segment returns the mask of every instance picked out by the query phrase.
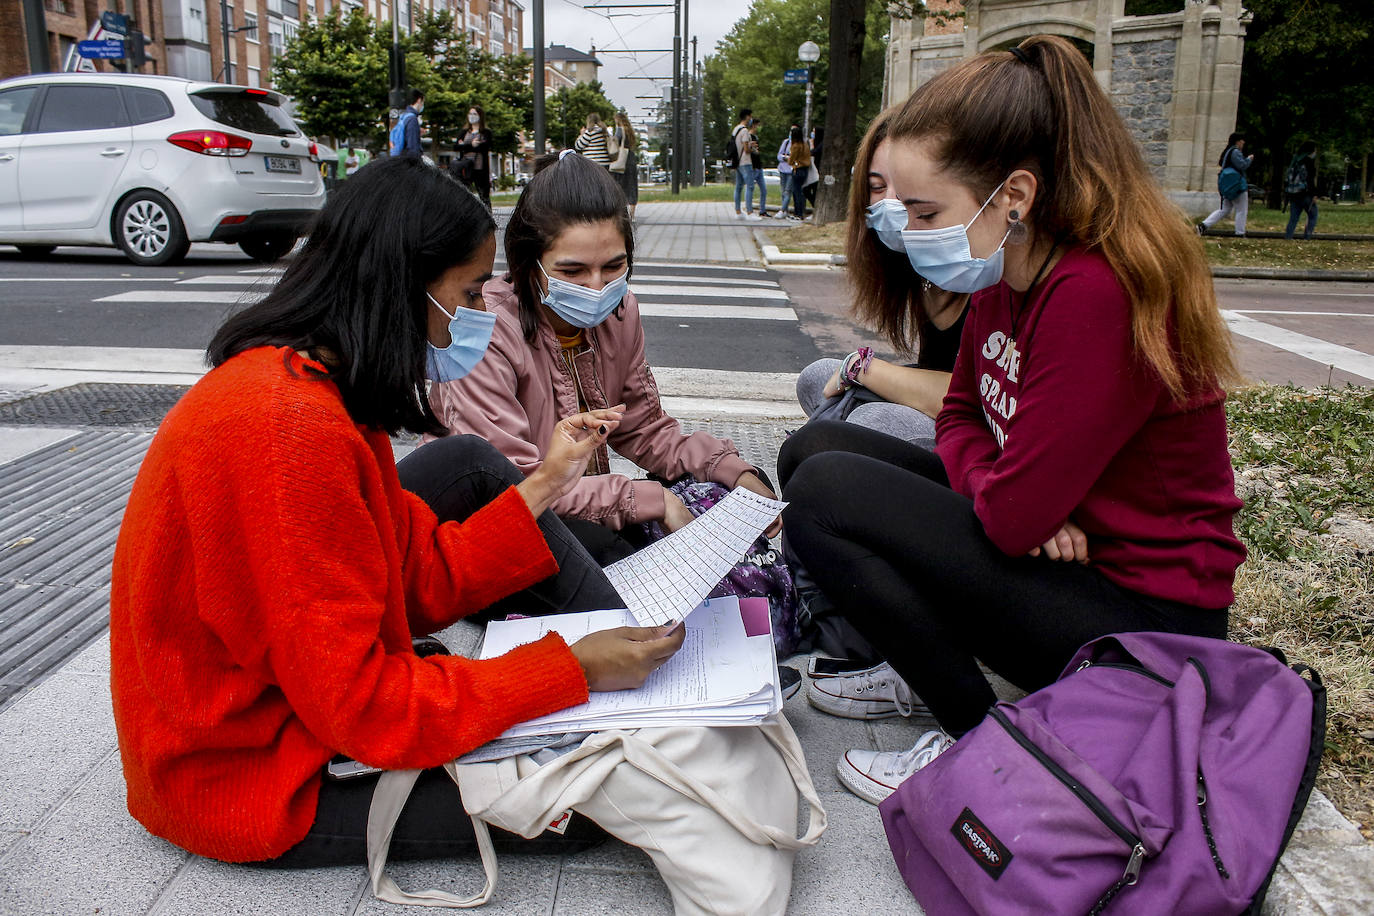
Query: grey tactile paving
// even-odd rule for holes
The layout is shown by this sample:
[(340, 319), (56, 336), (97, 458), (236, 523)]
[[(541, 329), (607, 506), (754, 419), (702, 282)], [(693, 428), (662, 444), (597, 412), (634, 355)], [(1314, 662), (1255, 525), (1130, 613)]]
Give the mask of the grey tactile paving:
[(36, 394), (0, 404), (0, 425), (48, 425), (155, 429), (170, 409), (190, 387), (185, 386), (84, 383)]

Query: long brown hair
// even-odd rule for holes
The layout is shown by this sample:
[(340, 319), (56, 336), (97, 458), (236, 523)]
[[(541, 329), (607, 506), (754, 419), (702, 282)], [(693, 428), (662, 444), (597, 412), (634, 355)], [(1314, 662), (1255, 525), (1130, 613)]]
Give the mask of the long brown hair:
[(989, 197), (1008, 174), (1021, 168), (1034, 174), (1040, 187), (1026, 222), (1035, 241), (1050, 238), (1102, 252), (1131, 300), (1134, 348), (1179, 401), (1205, 387), (1238, 379), (1229, 333), (1219, 312), (1203, 248), (1181, 211), (1169, 202), (1146, 166), (1137, 145), (1096, 80), (1084, 56), (1066, 39), (1044, 35), (1028, 38), (1013, 51), (988, 52), (950, 68), (919, 88), (892, 118), (887, 132), (894, 141), (927, 140), (938, 163), (981, 200)]
[(887, 139), (890, 121), (898, 108), (892, 107), (879, 114), (871, 123), (858, 149), (850, 189), (846, 247), (849, 281), (853, 291), (852, 312), (860, 322), (885, 336), (898, 352), (909, 353), (917, 347), (921, 330), (929, 323), (920, 293), (925, 282), (914, 272), (905, 254), (887, 249), (868, 228), (866, 220), (869, 197), (868, 177), (877, 148)]
[(637, 149), (638, 142), (636, 134), (626, 114), (622, 111), (617, 111), (614, 117), (615, 124), (622, 130), (624, 138), (624, 146), (633, 151)]

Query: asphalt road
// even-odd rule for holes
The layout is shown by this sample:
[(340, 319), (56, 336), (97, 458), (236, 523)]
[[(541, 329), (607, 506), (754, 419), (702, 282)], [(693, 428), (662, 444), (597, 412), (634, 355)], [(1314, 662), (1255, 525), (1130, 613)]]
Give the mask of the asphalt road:
[[(263, 267), (229, 246), (197, 245), (180, 265), (158, 268), (135, 267), (113, 249), (61, 248), (44, 260), (23, 259), (15, 249), (0, 247), (0, 345), (202, 349), (226, 317), (274, 281), (276, 268)], [(820, 355), (813, 341), (806, 334), (771, 272), (750, 268), (691, 265), (680, 269), (651, 266), (638, 268), (632, 286), (642, 303), (649, 361), (653, 366), (794, 373)]]
[[(174, 348), (201, 348), (245, 296), (269, 286), (275, 274), (229, 246), (195, 245), (188, 259), (173, 268), (135, 268), (113, 249), (63, 248), (42, 261), (22, 258), (14, 249), (0, 247), (0, 345)], [(820, 355), (840, 355), (873, 338), (849, 319), (844, 272), (820, 270), (762, 271), (755, 268), (694, 266), (640, 268), (632, 285), (644, 304), (648, 357), (654, 366), (793, 373)], [(1374, 382), (1374, 284), (1220, 280), (1216, 284), (1220, 305), (1235, 333), (1243, 370), (1252, 380), (1306, 385)]]

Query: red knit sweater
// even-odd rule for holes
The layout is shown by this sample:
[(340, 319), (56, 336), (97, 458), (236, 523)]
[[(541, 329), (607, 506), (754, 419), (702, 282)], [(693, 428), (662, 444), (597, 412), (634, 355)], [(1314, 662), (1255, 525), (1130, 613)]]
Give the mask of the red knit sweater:
[(354, 425), (334, 384), (308, 375), (307, 362), (288, 350), (261, 348), (239, 355), (206, 375), (169, 414), (151, 444), (130, 497), (115, 554), (111, 600), (112, 693), (130, 812), (151, 831), (194, 853), (227, 861), (261, 860), (281, 854), (303, 838), (314, 819), (322, 766), (337, 751), (383, 768), (432, 767), (454, 758), (521, 721), (587, 700), (587, 680), (566, 644), (553, 635), (498, 659), (418, 658), (411, 649), (411, 635), (428, 633), (556, 572), (557, 567), (527, 507), (514, 487), (463, 523), (440, 523), (422, 500), (401, 488), (387, 435)]

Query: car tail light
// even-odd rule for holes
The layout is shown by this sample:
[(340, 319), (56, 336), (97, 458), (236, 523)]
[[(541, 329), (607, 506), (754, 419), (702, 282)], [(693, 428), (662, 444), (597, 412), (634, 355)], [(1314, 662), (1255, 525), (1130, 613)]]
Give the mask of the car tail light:
[(167, 138), (170, 143), (193, 152), (211, 156), (241, 157), (247, 155), (252, 145), (251, 139), (215, 130), (185, 131), (174, 134)]
[(218, 225), (223, 226), (239, 225), (243, 223), (248, 219), (248, 215), (233, 215), (224, 217)]
[(311, 142), (309, 145), (309, 157), (312, 163), (320, 163), (320, 158), (319, 151), (317, 143)]

